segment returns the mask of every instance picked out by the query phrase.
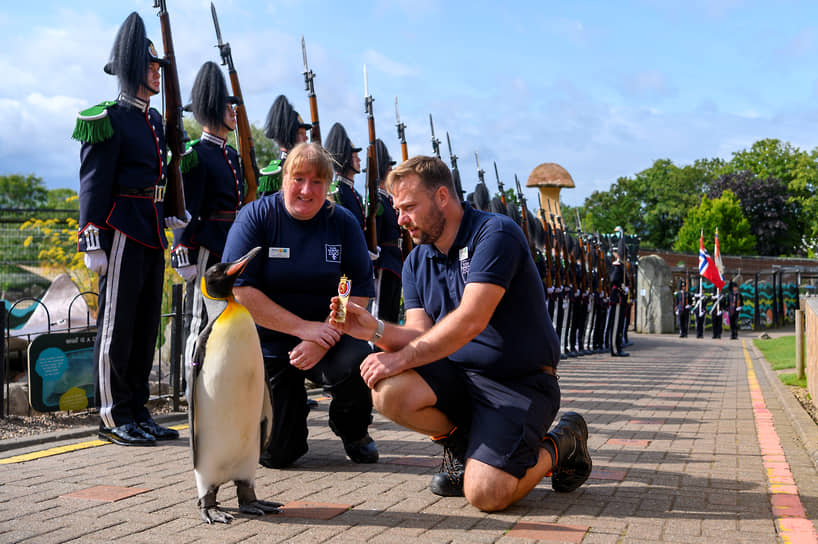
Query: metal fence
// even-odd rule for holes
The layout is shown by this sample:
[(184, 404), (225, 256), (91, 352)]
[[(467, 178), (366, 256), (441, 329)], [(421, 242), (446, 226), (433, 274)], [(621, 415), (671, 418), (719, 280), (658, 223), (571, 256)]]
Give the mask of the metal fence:
[[(11, 304), (8, 311), (4, 305), (0, 305), (0, 330), (4, 331), (0, 339), (0, 355), (2, 359), (0, 366), (0, 418), (9, 414), (10, 402), (9, 391), (13, 372), (21, 371), (25, 372), (29, 369), (27, 348), (35, 338), (43, 334), (49, 334), (87, 330), (96, 331), (96, 326), (89, 326), (91, 314), (86, 315), (84, 321), (72, 323), (70, 308), (67, 323), (52, 322), (53, 309), (49, 309), (41, 300), (35, 297), (24, 297)], [(185, 316), (183, 302), (184, 285), (176, 284), (172, 286), (171, 299), (171, 312), (161, 315), (160, 326), (151, 374), (156, 393), (150, 399), (171, 398), (173, 411), (179, 411), (182, 383), (181, 375), (182, 367), (181, 363)], [(19, 309), (25, 309), (27, 302), (34, 306), (41, 306), (47, 317), (47, 326), (45, 332), (25, 333), (16, 333), (9, 319)], [(71, 307), (79, 296), (96, 295), (96, 293), (85, 292), (78, 295), (70, 302)], [(163, 334), (169, 327), (171, 336)]]

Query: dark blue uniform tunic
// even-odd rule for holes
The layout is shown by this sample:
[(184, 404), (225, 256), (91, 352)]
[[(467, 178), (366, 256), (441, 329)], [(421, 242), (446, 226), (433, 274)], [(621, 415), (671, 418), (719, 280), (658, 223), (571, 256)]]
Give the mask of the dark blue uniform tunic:
[(365, 229), (365, 222), (363, 200), (360, 194), (355, 190), (353, 181), (336, 174), (334, 181), (338, 190), (335, 196), (336, 203), (339, 204), (351, 212), (351, 213), (358, 223), (361, 230)]

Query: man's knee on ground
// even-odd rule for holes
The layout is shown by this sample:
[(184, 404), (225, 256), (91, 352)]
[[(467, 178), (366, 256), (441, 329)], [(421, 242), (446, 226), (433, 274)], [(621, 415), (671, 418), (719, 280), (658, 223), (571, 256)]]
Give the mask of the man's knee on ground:
[(466, 467), (463, 490), (465, 497), (473, 506), (483, 511), (490, 512), (503, 510), (511, 504), (514, 492), (517, 486), (518, 479), (506, 472), (473, 459), (468, 459)]

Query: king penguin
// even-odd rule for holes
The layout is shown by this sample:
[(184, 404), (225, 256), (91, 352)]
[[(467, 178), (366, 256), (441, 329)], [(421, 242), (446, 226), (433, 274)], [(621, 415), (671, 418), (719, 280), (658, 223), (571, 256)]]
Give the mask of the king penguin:
[(269, 391), (265, 381), (262, 352), (255, 324), (248, 310), (236, 302), (232, 294), (233, 284), (246, 265), (261, 250), (258, 246), (236, 261), (229, 263), (218, 263), (209, 268), (202, 278), (201, 288), (209, 323), (199, 336), (187, 376), (190, 432), (194, 471), (198, 494), (198, 505), (202, 519), (208, 523), (231, 523), (232, 515), (219, 509), (216, 497), (219, 487), (230, 480), (235, 482), (240, 512), (255, 515), (278, 512), (281, 504), (257, 499), (255, 493), (255, 472), (259, 456), (270, 439), (273, 417)]

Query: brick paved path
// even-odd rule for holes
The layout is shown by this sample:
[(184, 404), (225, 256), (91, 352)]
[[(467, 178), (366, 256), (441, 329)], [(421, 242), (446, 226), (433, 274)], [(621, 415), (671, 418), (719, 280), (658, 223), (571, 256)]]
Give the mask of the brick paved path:
[[(503, 513), (485, 514), (471, 507), (461, 498), (440, 498), (427, 491), (430, 476), (437, 470), (439, 450), (425, 438), (406, 431), (376, 415), (371, 431), (382, 455), (377, 465), (354, 465), (345, 458), (340, 442), (327, 428), (327, 400), (322, 398), (310, 417), (310, 451), (293, 469), (281, 470), (258, 469), (258, 497), (289, 504), (286, 513), (259, 518), (240, 516), (230, 525), (205, 526), (195, 507), (195, 487), (186, 439), (153, 448), (131, 448), (83, 443), (91, 439), (74, 439), (66, 444), (82, 443), (83, 449), (38, 457), (54, 444), (0, 453), (0, 514), (0, 542), (345, 542), (531, 542), (538, 539), (543, 542), (816, 542), (812, 520), (818, 516), (818, 475), (811, 457), (818, 443), (802, 443), (818, 435), (814, 424), (805, 422), (776, 384), (749, 342), (734, 341), (635, 335), (630, 358), (587, 357), (565, 361), (560, 368), (564, 410), (576, 410), (587, 416), (595, 472), (587, 484), (573, 494), (555, 495), (546, 479), (526, 498)], [(227, 510), (236, 510), (235, 490), (230, 484), (222, 489), (218, 497)], [(114, 500), (123, 491), (131, 496)], [(33, 457), (11, 457), (33, 452)]]

